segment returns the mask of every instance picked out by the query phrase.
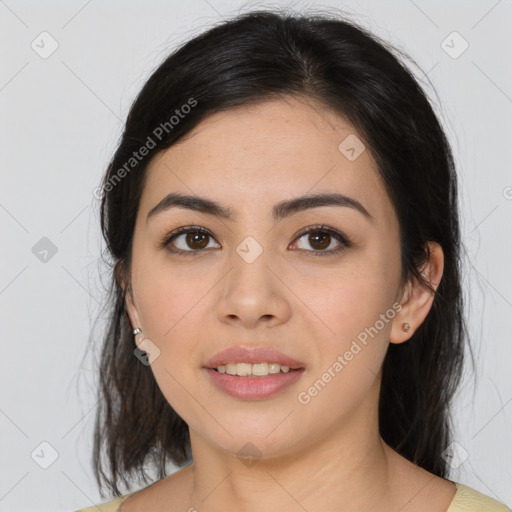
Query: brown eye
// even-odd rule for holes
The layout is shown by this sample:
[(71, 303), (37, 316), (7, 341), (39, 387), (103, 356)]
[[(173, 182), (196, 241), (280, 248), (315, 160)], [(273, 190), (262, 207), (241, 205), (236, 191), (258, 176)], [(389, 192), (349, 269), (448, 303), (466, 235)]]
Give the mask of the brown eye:
[(208, 244), (208, 239), (209, 235), (197, 232), (190, 232), (185, 236), (186, 245), (193, 249), (201, 249), (205, 248)]
[[(311, 255), (331, 255), (336, 254), (351, 246), (350, 240), (342, 233), (332, 228), (322, 225), (307, 228), (300, 233), (295, 240), (299, 241), (302, 239), (306, 239), (306, 244), (310, 246), (313, 250), (308, 249), (304, 247), (296, 247), (299, 249), (311, 253)], [(329, 248), (334, 241), (335, 243), (334, 247)], [(298, 246), (298, 241), (294, 243)]]
[(171, 233), (164, 238), (160, 244), (162, 248), (165, 248), (172, 253), (176, 253), (186, 255), (197, 255), (204, 251), (208, 246), (211, 238), (213, 239), (212, 235), (204, 228), (197, 226), (190, 226), (186, 227), (181, 227)]
[[(206, 252), (205, 249), (212, 248), (220, 248), (219, 245), (209, 247), (209, 242), (215, 240), (209, 231), (199, 226), (188, 226), (178, 228), (166, 236), (160, 243), (160, 247), (165, 249), (172, 253), (188, 256), (189, 255), (194, 256)], [(318, 226), (314, 226), (304, 229), (294, 240), (299, 241), (306, 238), (306, 242), (312, 249), (300, 247), (293, 247), (314, 256), (333, 255), (337, 254), (341, 252), (352, 245), (351, 241), (342, 233), (332, 228), (322, 225)], [(334, 248), (328, 248), (335, 242)], [(297, 242), (293, 243), (297, 246)]]
[(331, 240), (331, 235), (327, 234), (315, 233), (317, 234), (310, 234), (308, 240), (312, 247), (319, 250), (323, 250), (327, 248), (330, 244)]

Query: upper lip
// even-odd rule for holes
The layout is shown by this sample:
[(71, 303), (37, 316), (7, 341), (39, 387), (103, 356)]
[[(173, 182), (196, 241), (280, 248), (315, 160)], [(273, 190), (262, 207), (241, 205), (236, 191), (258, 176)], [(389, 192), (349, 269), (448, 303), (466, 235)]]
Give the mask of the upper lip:
[(304, 368), (304, 363), (287, 356), (273, 347), (259, 346), (233, 346), (215, 354), (211, 359), (206, 362), (204, 366), (211, 369), (229, 363), (261, 363), (259, 362), (275, 363), (295, 369)]

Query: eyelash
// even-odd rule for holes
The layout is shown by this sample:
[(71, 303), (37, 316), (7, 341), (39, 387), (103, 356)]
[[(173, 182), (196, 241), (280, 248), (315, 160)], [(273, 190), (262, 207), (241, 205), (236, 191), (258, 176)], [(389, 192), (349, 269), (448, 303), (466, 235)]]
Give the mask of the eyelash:
[[(311, 253), (310, 256), (318, 256), (335, 255), (340, 253), (353, 245), (350, 239), (340, 232), (334, 229), (324, 225), (316, 225), (305, 228), (298, 233), (293, 241), (295, 241), (308, 234), (327, 234), (335, 238), (340, 244), (339, 248), (328, 250), (313, 250), (297, 249)], [(177, 249), (169, 249), (169, 245), (173, 239), (184, 233), (200, 233), (208, 236), (214, 238), (212, 234), (206, 229), (200, 226), (185, 226), (176, 229), (164, 237), (159, 244), (160, 248), (165, 249), (172, 253), (187, 256), (197, 256), (206, 249), (185, 251)]]

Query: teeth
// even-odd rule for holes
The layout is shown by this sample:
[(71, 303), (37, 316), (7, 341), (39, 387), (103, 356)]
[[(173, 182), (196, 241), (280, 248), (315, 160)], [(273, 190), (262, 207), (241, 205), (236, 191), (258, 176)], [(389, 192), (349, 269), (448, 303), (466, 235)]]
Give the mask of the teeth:
[(247, 376), (266, 376), (269, 374), (276, 374), (281, 372), (286, 373), (290, 371), (290, 367), (273, 363), (265, 363), (229, 363), (225, 365), (221, 365), (216, 368), (220, 373), (226, 373), (230, 375)]

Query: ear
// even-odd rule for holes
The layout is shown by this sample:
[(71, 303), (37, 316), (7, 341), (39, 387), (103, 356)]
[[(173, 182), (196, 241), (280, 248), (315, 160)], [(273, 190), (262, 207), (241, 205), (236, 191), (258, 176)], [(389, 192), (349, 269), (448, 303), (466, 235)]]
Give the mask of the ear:
[[(125, 304), (126, 310), (131, 326), (132, 330), (136, 328), (142, 328), (137, 308), (134, 300), (132, 288), (128, 283), (123, 260), (118, 260), (115, 265), (114, 274), (117, 282), (123, 291), (123, 294), (125, 298)], [(135, 342), (136, 346), (141, 345)]]
[(141, 323), (139, 319), (138, 311), (135, 305), (131, 289), (126, 293), (125, 298), (126, 309), (132, 328), (132, 330), (136, 328), (142, 328)]
[[(434, 299), (434, 294), (426, 287), (415, 278), (414, 282), (408, 282), (405, 288), (401, 304), (402, 308), (395, 316), (390, 335), (390, 343), (398, 344), (406, 341), (410, 339), (414, 332), (423, 322), (430, 310)], [(429, 282), (434, 290), (437, 290), (442, 277), (444, 265), (444, 255), (441, 246), (435, 242), (427, 242), (430, 252), (429, 260), (425, 264), (421, 271), (421, 275)], [(403, 331), (402, 326), (403, 323), (408, 323), (410, 327), (407, 332)]]

